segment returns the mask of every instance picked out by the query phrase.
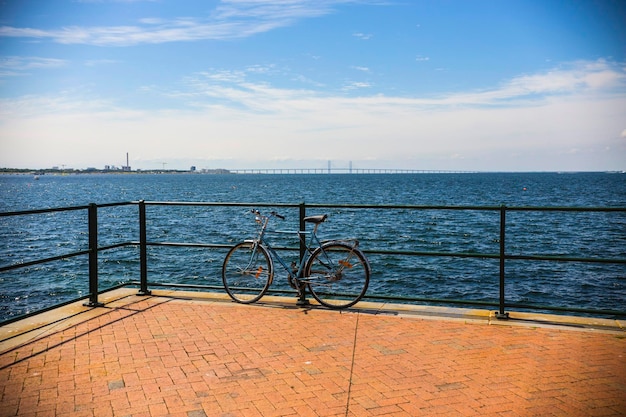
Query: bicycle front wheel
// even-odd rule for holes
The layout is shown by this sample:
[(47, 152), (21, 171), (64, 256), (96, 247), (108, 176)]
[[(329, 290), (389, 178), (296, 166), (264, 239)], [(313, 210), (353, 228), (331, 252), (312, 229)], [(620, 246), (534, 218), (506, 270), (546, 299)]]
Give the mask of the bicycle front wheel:
[(305, 277), (303, 281), (307, 283), (312, 296), (321, 304), (327, 307), (335, 309), (347, 308), (357, 303), (365, 294), (369, 283), (370, 273), (369, 263), (361, 251), (347, 244), (339, 242), (328, 242), (315, 250), (307, 262), (305, 269)]
[(225, 290), (234, 301), (247, 304), (256, 302), (262, 297), (269, 287), (273, 278), (273, 264), (269, 253), (266, 248), (253, 242), (243, 242), (234, 246), (227, 254), (224, 261), (222, 271), (222, 278)]

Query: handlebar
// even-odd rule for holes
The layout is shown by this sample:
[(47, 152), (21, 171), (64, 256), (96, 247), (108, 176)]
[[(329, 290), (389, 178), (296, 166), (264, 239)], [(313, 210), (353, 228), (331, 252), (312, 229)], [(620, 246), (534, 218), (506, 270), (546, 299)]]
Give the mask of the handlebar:
[[(271, 211), (269, 214), (282, 220), (285, 220), (285, 216), (281, 215), (274, 211)], [(264, 217), (258, 209), (252, 209), (251, 212), (256, 215), (259, 216)]]
[(285, 220), (285, 216), (283, 216), (273, 211), (270, 214), (282, 220)]

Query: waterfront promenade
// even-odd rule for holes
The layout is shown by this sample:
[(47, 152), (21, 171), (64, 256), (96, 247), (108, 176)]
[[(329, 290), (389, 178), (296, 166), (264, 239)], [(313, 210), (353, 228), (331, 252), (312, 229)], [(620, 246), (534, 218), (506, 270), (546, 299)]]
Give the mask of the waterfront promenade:
[(260, 305), (239, 305), (228, 301), (224, 295), (155, 290), (152, 296), (136, 296), (136, 290), (123, 289), (101, 295), (104, 307), (90, 308), (74, 304), (0, 328), (0, 417), (9, 416), (263, 416), (626, 416), (626, 335), (623, 321), (513, 314), (508, 322), (495, 319), (492, 312), (443, 308), (364, 303), (349, 311), (333, 311), (316, 308), (298, 309), (292, 299), (266, 297)]

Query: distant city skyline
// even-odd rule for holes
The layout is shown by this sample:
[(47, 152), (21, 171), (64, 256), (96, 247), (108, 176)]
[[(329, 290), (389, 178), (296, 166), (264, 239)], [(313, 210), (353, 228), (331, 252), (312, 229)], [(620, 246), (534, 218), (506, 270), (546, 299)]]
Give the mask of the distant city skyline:
[(552, 0), (382, 2), (377, 0), (210, 0), (206, 1), (140, 0), (23, 0), (0, 3), (0, 167), (42, 169), (60, 165), (77, 169), (130, 166), (134, 169), (165, 169), (325, 168), (330, 160), (334, 168), (388, 169), (481, 171), (620, 171), (626, 169), (626, 1)]

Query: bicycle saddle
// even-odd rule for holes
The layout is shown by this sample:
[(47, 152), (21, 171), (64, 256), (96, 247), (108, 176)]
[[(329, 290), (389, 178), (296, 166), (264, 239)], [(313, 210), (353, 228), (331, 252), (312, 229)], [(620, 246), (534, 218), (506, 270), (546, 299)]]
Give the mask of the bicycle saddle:
[(328, 217), (327, 213), (322, 215), (308, 216), (304, 218), (304, 221), (307, 222), (317, 224), (324, 222), (327, 218)]

